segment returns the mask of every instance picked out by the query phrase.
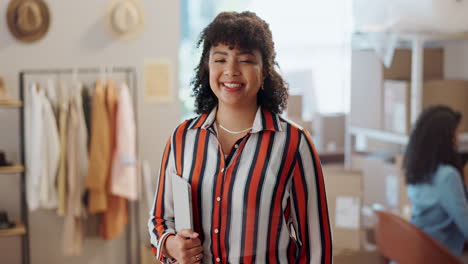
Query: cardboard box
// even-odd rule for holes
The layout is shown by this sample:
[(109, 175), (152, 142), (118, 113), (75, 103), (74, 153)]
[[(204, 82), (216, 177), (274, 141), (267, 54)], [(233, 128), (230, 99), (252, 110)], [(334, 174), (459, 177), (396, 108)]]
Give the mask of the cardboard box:
[(333, 254), (333, 263), (336, 264), (379, 264), (383, 263), (381, 255), (375, 250), (371, 251), (363, 250), (338, 250), (334, 249)]
[(315, 144), (319, 152), (329, 153), (333, 152), (334, 153), (344, 152), (346, 119), (346, 115), (338, 113), (339, 114), (318, 114), (314, 119)]
[(304, 120), (302, 120), (302, 118), (298, 116), (288, 116), (288, 120), (294, 123), (300, 127), (304, 128), (305, 129), (312, 135), (314, 134), (312, 128), (312, 121)]
[(370, 157), (363, 155), (353, 154), (351, 160), (351, 169), (354, 170), (362, 171), (363, 183), (363, 205), (371, 205), (375, 203), (381, 204), (383, 205), (387, 204), (385, 195), (386, 189), (385, 184), (384, 169), (385, 163), (383, 159), (376, 157)]
[[(396, 49), (392, 62), (391, 68), (385, 68), (382, 64), (383, 74), (383, 80), (411, 80), (411, 72), (412, 51), (409, 49)], [(443, 62), (444, 60), (444, 53), (442, 48), (426, 48), (424, 51), (424, 60), (423, 77), (425, 80), (440, 79), (444, 78), (443, 72), (444, 66)]]
[(390, 161), (386, 161), (383, 168), (385, 180), (385, 189), (386, 203), (389, 209), (395, 213), (408, 220), (410, 219), (411, 215), (410, 204), (409, 199), (407, 193), (407, 186), (405, 178), (404, 171), (402, 168), (403, 156), (400, 155), (395, 157)]
[[(411, 126), (410, 120), (411, 108), (410, 81), (405, 81), (388, 80), (384, 82), (384, 130), (405, 134), (410, 134)], [(430, 80), (423, 83), (422, 105), (423, 109), (433, 105), (441, 104), (446, 105), (462, 113), (463, 116), (468, 116), (468, 81), (460, 80)], [(461, 122), (461, 128), (464, 132), (468, 131), (468, 118), (463, 118)]]
[(360, 214), (362, 198), (362, 176), (360, 172), (356, 171), (350, 171), (336, 168), (332, 168), (324, 166), (324, 179), (326, 188), (328, 207), (330, 218), (330, 223), (332, 228), (333, 244), (334, 250), (345, 249), (356, 250), (361, 250), (361, 235)]
[(386, 154), (369, 156), (354, 154), (351, 160), (351, 168), (354, 170), (361, 170), (363, 177), (363, 204), (366, 205), (380, 204), (385, 208), (399, 215), (406, 216), (409, 204), (406, 185), (402, 168), (402, 156), (398, 155)]
[[(351, 126), (376, 129), (383, 129), (382, 119), (383, 113), (383, 84), (384, 80), (411, 80), (411, 51), (408, 49), (397, 49), (392, 60), (392, 64), (390, 68), (385, 68), (373, 50), (353, 50), (351, 58), (351, 83), (350, 122)], [(438, 48), (434, 49), (424, 49), (424, 68), (423, 72), (425, 80), (438, 79), (443, 79), (443, 49)]]
[(302, 106), (302, 102), (303, 98), (302, 95), (289, 95), (288, 100), (287, 111), (288, 117), (294, 116), (299, 118), (302, 119), (302, 110), (303, 112)]

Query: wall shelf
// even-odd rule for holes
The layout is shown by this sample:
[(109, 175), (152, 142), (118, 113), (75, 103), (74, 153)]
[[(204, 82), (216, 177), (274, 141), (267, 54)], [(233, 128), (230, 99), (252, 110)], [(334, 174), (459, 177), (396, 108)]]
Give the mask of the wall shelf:
[(0, 98), (0, 108), (18, 108), (23, 106), (22, 101), (16, 100), (1, 100)]
[(24, 166), (20, 164), (14, 164), (10, 166), (0, 166), (0, 174), (7, 174), (20, 173), (24, 172)]
[[(381, 130), (356, 127), (350, 127), (349, 133), (354, 136), (362, 136), (367, 138), (376, 139), (385, 142), (397, 144), (402, 145), (406, 145), (408, 142), (409, 136), (402, 134)], [(461, 133), (458, 139), (459, 144), (457, 149), (461, 152), (468, 152), (468, 133)]]
[(0, 230), (0, 237), (13, 236), (17, 236), (26, 234), (26, 230), (25, 226), (21, 223), (16, 223), (15, 227), (8, 229)]

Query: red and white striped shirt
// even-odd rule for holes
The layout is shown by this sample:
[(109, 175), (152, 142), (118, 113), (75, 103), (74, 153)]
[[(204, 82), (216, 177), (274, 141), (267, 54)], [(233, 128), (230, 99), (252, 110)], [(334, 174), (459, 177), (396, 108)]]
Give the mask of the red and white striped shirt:
[(171, 181), (172, 174), (176, 174), (191, 183), (194, 231), (200, 234), (204, 250), (203, 263), (332, 263), (332, 242), (324, 182), (319, 158), (308, 133), (304, 130), (279, 116), (259, 107), (251, 131), (237, 142), (225, 156), (218, 141), (214, 125), (216, 114), (216, 108), (209, 113), (184, 122), (176, 128), (165, 148), (154, 202), (148, 223), (153, 251), (162, 261), (162, 246), (169, 234), (175, 234), (173, 206), (173, 195)]

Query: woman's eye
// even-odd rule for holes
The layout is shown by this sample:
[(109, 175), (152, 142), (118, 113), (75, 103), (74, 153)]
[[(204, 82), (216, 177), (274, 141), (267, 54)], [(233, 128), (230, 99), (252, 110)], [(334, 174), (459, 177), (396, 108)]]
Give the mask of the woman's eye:
[(225, 60), (223, 59), (217, 59), (213, 62), (218, 63), (225, 62)]
[(248, 64), (255, 63), (251, 60), (241, 60), (242, 63), (250, 63)]

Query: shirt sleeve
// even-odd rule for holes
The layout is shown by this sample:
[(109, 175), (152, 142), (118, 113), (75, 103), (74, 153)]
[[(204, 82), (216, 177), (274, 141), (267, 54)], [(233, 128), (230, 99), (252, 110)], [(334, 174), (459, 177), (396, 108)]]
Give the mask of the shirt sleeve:
[(290, 188), (291, 193), (289, 206), (291, 214), (290, 220), (293, 225), (289, 227), (293, 231), (291, 235), (296, 241), (295, 259), (300, 263), (327, 264), (332, 263), (332, 240), (330, 228), (326, 196), (324, 181), (320, 161), (309, 134), (305, 131), (301, 131), (301, 139), (296, 157), (295, 167), (293, 173)]
[(175, 173), (175, 169), (173, 155), (172, 153), (171, 140), (169, 140), (165, 148), (162, 160), (155, 196), (148, 223), (151, 245), (156, 258), (163, 263), (170, 263), (174, 261), (163, 255), (164, 243), (169, 236), (175, 234), (174, 214), (173, 207), (173, 199), (171, 174)]
[(465, 194), (464, 185), (461, 179), (459, 172), (452, 167), (448, 167), (447, 170), (444, 170), (445, 176), (444, 174), (440, 183), (440, 194), (439, 199), (442, 206), (453, 219), (458, 228), (463, 232), (465, 239), (468, 239), (468, 203)]

